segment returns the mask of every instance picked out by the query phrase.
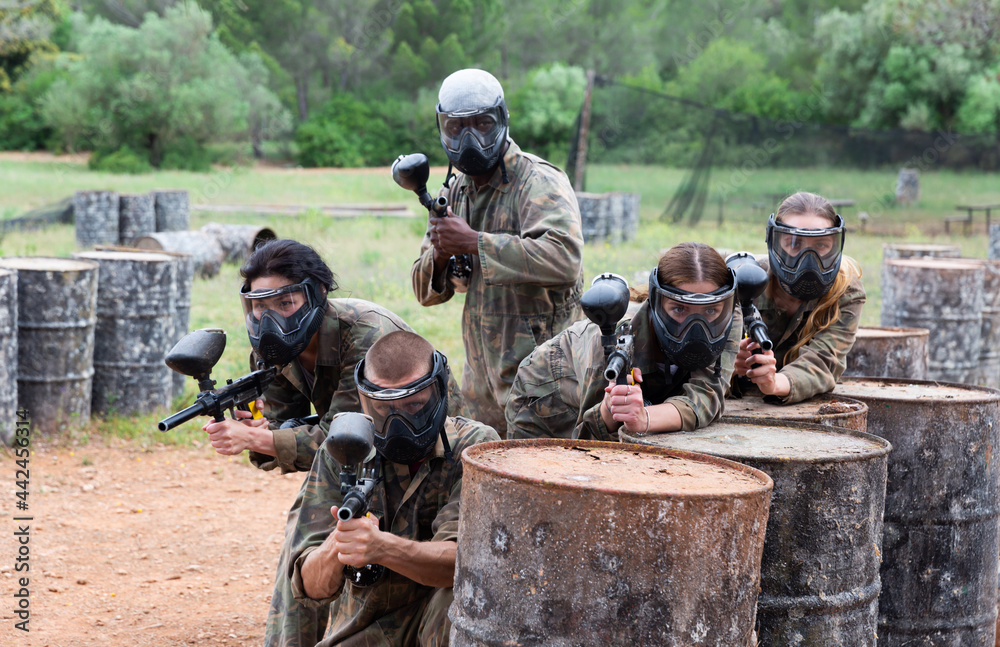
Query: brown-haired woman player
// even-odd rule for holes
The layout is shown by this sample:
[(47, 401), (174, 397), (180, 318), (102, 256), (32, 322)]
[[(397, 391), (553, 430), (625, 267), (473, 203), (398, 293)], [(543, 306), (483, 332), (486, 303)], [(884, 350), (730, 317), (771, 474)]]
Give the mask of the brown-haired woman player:
[(720, 255), (708, 245), (685, 242), (666, 251), (650, 274), (648, 294), (633, 292), (633, 300), (644, 299), (630, 323), (634, 341), (634, 385), (615, 385), (604, 378), (605, 359), (597, 324), (581, 320), (543, 344), (521, 362), (505, 410), (509, 438), (560, 437), (617, 440), (620, 427), (632, 433), (692, 430), (708, 425), (720, 415), (742, 331), (742, 319), (735, 304), (735, 279)]
[(832, 390), (846, 368), (846, 357), (854, 343), (862, 308), (866, 298), (858, 262), (842, 254), (846, 230), (843, 220), (826, 198), (812, 193), (798, 192), (785, 199), (769, 220), (767, 230), (769, 284), (756, 303), (774, 344), (773, 350), (752, 355), (758, 345), (750, 339), (743, 339), (736, 361), (735, 374), (749, 378), (765, 395), (777, 397), (784, 404), (795, 403)]

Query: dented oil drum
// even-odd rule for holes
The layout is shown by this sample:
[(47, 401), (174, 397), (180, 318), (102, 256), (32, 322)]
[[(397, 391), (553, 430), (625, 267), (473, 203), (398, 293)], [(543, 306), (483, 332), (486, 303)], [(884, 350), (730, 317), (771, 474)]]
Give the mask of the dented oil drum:
[(836, 387), (835, 393), (869, 403), (869, 432), (887, 439), (894, 446), (889, 458), (883, 543), (882, 586), (879, 616), (879, 647), (920, 645), (976, 647), (994, 645), (997, 618), (998, 526), (1000, 498), (998, 447), (1000, 440), (1000, 391), (966, 385), (907, 380), (851, 378)]
[(0, 269), (0, 444), (10, 446), (16, 434), (17, 384), (17, 355), (18, 351), (17, 340), (17, 273), (9, 270)]
[(464, 450), (463, 492), (453, 604), (451, 645), (645, 645), (686, 646), (694, 644), (750, 647), (771, 481), (763, 472), (722, 459), (673, 450), (607, 442), (542, 439), (485, 443)]
[(18, 395), (19, 405), (30, 411), (33, 429), (45, 433), (55, 433), (84, 427), (90, 420), (91, 406), (98, 277), (98, 264), (92, 261), (39, 257), (17, 257), (0, 260), (0, 265), (18, 272)]
[(224, 224), (211, 222), (201, 226), (200, 231), (216, 238), (223, 250), (226, 262), (241, 263), (246, 260), (250, 253), (266, 241), (274, 239), (278, 237), (272, 229), (255, 225), (237, 224)]
[(860, 401), (831, 394), (820, 394), (802, 402), (785, 405), (768, 403), (759, 391), (753, 391), (738, 399), (726, 399), (722, 420), (733, 418), (747, 418), (761, 420), (781, 420), (816, 424), (833, 427), (839, 427), (864, 432), (866, 428), (868, 406)]
[(927, 371), (929, 330), (924, 328), (877, 327), (858, 327), (855, 343), (847, 355), (844, 377), (890, 377), (906, 379), (926, 379)]
[(878, 437), (856, 431), (798, 422), (734, 418), (717, 422), (695, 432), (655, 434), (623, 440), (714, 455), (752, 466), (771, 475), (774, 485), (761, 567), (761, 587), (757, 615), (760, 644), (765, 647), (808, 646), (868, 647), (876, 645), (880, 553), (889, 443)]
[(97, 298), (98, 319), (95, 336), (92, 410), (99, 413), (144, 414), (169, 405), (172, 389), (171, 372), (164, 362), (165, 355), (171, 346), (174, 278), (174, 259), (167, 255), (139, 252), (95, 251), (74, 254), (74, 258), (95, 261), (100, 265)]
[(973, 383), (978, 372), (982, 342), (982, 312), (984, 304), (983, 288), (985, 271), (982, 265), (962, 259), (917, 258), (885, 261), (883, 270), (881, 325), (891, 327), (920, 327), (929, 329), (928, 350), (928, 379), (950, 382)]
[(978, 385), (993, 388), (1000, 388), (1000, 260), (976, 260), (984, 266), (984, 300), (982, 314), (981, 334), (982, 342), (980, 354), (979, 369), (973, 382)]

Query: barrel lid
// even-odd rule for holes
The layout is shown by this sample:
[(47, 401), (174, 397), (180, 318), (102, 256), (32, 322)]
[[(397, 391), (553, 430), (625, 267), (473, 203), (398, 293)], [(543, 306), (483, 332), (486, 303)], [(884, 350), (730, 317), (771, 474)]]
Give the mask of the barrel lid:
[(978, 262), (974, 259), (950, 258), (928, 257), (918, 257), (914, 258), (886, 259), (885, 264), (894, 266), (920, 268), (939, 270), (983, 270), (983, 264)]
[(807, 400), (787, 405), (771, 404), (764, 401), (763, 395), (752, 393), (741, 398), (726, 400), (724, 415), (728, 417), (734, 416), (756, 418), (811, 421), (821, 419), (841, 418), (866, 415), (868, 408), (864, 402), (846, 397), (827, 394), (819, 394)]
[(706, 496), (715, 497), (745, 494), (771, 488), (774, 484), (767, 475), (750, 467), (715, 457), (636, 444), (558, 439), (537, 439), (486, 443), (467, 448), (463, 453), (466, 470), (477, 469), (519, 481), (532, 482), (549, 487), (593, 490), (617, 494), (651, 496), (675, 495), (689, 497)]
[(893, 378), (852, 377), (844, 379), (834, 390), (835, 394), (862, 400), (913, 401), (939, 400), (943, 402), (974, 402), (995, 401), (1000, 399), (1000, 390), (964, 384), (922, 380), (908, 380)]
[(859, 327), (856, 334), (856, 338), (912, 337), (916, 337), (929, 336), (929, 330), (925, 328), (907, 327)]
[(720, 420), (694, 432), (652, 434), (636, 438), (638, 442), (655, 446), (709, 454), (733, 460), (756, 460), (774, 462), (821, 462), (862, 460), (888, 453), (892, 446), (884, 439), (868, 434), (846, 429), (784, 421), (766, 422), (754, 419)]
[(883, 248), (912, 251), (943, 251), (960, 253), (961, 249), (959, 245), (946, 244), (924, 243), (883, 243)]
[(51, 257), (33, 256), (13, 257), (0, 258), (0, 266), (18, 271), (46, 271), (63, 272), (93, 270), (99, 267), (95, 262), (85, 260)]
[(131, 252), (117, 251), (94, 251), (90, 252), (82, 252), (74, 253), (74, 258), (79, 258), (90, 259), (98, 261), (125, 261), (148, 262), (172, 262), (171, 257), (166, 255), (152, 252), (140, 251)]

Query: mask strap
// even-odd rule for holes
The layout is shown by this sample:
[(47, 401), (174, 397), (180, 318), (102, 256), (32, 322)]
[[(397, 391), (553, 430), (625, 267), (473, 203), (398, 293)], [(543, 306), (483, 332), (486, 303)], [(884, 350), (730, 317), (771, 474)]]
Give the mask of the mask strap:
[(716, 361), (715, 365), (714, 376), (715, 379), (721, 379), (721, 355)]
[(443, 184), (444, 188), (449, 189), (451, 188), (450, 183), (457, 176), (452, 172), (453, 168), (452, 162), (451, 164), (450, 160), (446, 174), (446, 178)]
[(508, 184), (509, 180), (504, 162), (503, 155), (501, 154), (499, 162), (501, 172), (502, 176), (502, 180), (504, 184)]
[(440, 436), (442, 440), (446, 460), (450, 462), (453, 460), (453, 454), (451, 446), (447, 436), (446, 429), (446, 424), (442, 424), (440, 432)]

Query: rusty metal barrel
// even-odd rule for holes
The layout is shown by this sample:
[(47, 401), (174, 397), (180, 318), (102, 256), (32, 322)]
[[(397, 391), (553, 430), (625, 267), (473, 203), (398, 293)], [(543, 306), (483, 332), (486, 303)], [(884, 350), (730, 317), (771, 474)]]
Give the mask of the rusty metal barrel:
[(984, 267), (984, 281), (983, 290), (984, 298), (982, 314), (981, 333), (982, 341), (979, 362), (979, 368), (973, 383), (992, 388), (1000, 388), (1000, 260), (987, 260), (975, 259)]
[(175, 232), (188, 230), (190, 217), (189, 193), (185, 190), (156, 190), (152, 192), (154, 199), (156, 232)]
[(910, 379), (926, 379), (927, 371), (929, 330), (924, 328), (877, 327), (858, 327), (855, 343), (847, 355), (844, 376), (891, 377)]
[(203, 278), (210, 278), (217, 275), (225, 258), (224, 252), (217, 238), (213, 236), (200, 231), (179, 231), (175, 232), (158, 232), (139, 238), (134, 245), (140, 249), (158, 252), (167, 251), (191, 254), (194, 260), (195, 272)]
[(982, 265), (962, 259), (917, 258), (886, 261), (883, 266), (881, 325), (889, 327), (921, 327), (929, 329), (928, 350), (928, 379), (964, 383), (974, 382), (978, 373), (982, 343), (982, 312), (984, 304), (983, 288), (985, 271)]
[(759, 390), (745, 394), (741, 399), (727, 399), (722, 419), (739, 418), (748, 418), (762, 420), (779, 420), (817, 424), (825, 426), (838, 427), (864, 432), (866, 428), (868, 406), (863, 402), (846, 397), (829, 394), (820, 394), (799, 403), (784, 405), (767, 403)]
[(958, 258), (962, 255), (960, 245), (944, 244), (914, 243), (884, 243), (883, 248), (883, 259), (930, 258)]
[(118, 241), (119, 233), (119, 193), (112, 191), (77, 191), (73, 198), (73, 212), (76, 242), (78, 247), (88, 247), (98, 244), (113, 244)]
[(18, 271), (18, 325), (19, 347), (17, 380), (19, 405), (30, 411), (33, 429), (45, 433), (55, 433), (84, 427), (90, 421), (99, 265), (94, 261), (39, 257), (16, 257), (0, 260), (0, 266)]
[(715, 455), (760, 469), (772, 477), (774, 486), (761, 567), (761, 587), (757, 615), (760, 644), (764, 647), (809, 646), (867, 647), (876, 645), (880, 553), (889, 443), (881, 438), (852, 430), (799, 422), (733, 418), (716, 422), (695, 432), (655, 434), (638, 437), (622, 436), (626, 441)]
[(1000, 487), (998, 476), (1000, 468), (1000, 391), (968, 385), (882, 378), (847, 378), (834, 392), (869, 403), (869, 432), (889, 440), (894, 449), (889, 457), (881, 572), (882, 584), (878, 629), (880, 647), (899, 647), (914, 645), (955, 646), (993, 646), (995, 639), (997, 611)]
[(74, 258), (96, 261), (100, 265), (97, 298), (98, 319), (95, 336), (92, 410), (99, 413), (138, 414), (147, 413), (169, 405), (172, 391), (171, 372), (164, 362), (166, 353), (172, 345), (174, 294), (174, 259), (166, 255), (140, 252), (96, 251), (75, 254)]
[(0, 268), (0, 444), (10, 446), (16, 434), (17, 384), (17, 357), (18, 353), (17, 336), (17, 284), (18, 276), (16, 272)]
[(155, 200), (153, 194), (121, 194), (119, 205), (119, 242), (123, 245), (132, 245), (137, 239), (156, 231)]
[(553, 439), (483, 443), (463, 451), (463, 491), (453, 603), (451, 645), (702, 645), (750, 647), (759, 581), (759, 568), (772, 481), (764, 472), (720, 458), (630, 444)]

